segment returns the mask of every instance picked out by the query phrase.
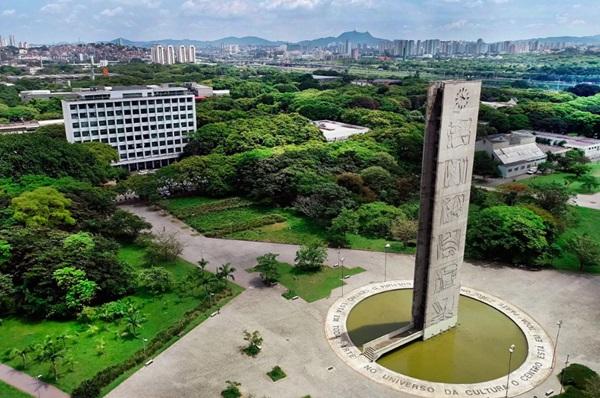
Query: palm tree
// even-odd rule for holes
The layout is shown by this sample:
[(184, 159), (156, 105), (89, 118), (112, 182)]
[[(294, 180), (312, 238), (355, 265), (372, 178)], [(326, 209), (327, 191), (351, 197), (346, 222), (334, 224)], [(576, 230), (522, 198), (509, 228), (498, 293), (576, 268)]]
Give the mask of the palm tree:
[(14, 348), (9, 351), (8, 354), (9, 359), (20, 358), (22, 363), (21, 365), (22, 369), (25, 369), (27, 364), (27, 356), (34, 351), (34, 347), (30, 345), (23, 348)]
[(126, 316), (124, 317), (125, 325), (125, 331), (122, 335), (134, 337), (137, 336), (138, 331), (142, 326), (146, 319), (142, 313), (136, 308), (133, 306), (128, 309)]
[(46, 336), (45, 341), (37, 346), (37, 354), (36, 359), (42, 362), (50, 362), (51, 366), (52, 373), (56, 381), (58, 377), (58, 363), (64, 358), (66, 353), (65, 350), (64, 342), (57, 339), (54, 339), (50, 336)]
[(235, 280), (234, 272), (237, 270), (229, 264), (231, 263), (227, 263), (218, 267), (216, 274), (217, 278), (221, 280), (226, 280), (228, 279)]

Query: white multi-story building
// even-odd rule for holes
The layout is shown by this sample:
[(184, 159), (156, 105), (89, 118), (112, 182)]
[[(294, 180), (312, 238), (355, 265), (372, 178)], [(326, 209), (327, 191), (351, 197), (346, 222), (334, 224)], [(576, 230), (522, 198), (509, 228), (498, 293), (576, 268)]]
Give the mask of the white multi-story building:
[(187, 61), (188, 51), (184, 45), (180, 45), (178, 48), (177, 57), (177, 62), (180, 63), (187, 63)]
[(134, 86), (82, 92), (74, 99), (63, 100), (62, 104), (67, 140), (72, 143), (89, 142), (93, 141), (106, 143), (117, 149), (119, 156), (118, 166), (126, 167), (131, 171), (158, 168), (167, 165), (178, 158), (188, 141), (188, 135), (196, 130), (196, 119), (194, 95), (182, 87), (171, 87), (166, 86)]
[(169, 45), (166, 47), (166, 51), (165, 62), (166, 64), (170, 65), (175, 63), (176, 59), (175, 49), (173, 45)]
[(190, 45), (188, 48), (188, 55), (187, 62), (190, 63), (195, 64), (196, 62), (196, 49), (194, 45)]
[(153, 63), (170, 65), (176, 63), (196, 63), (196, 48), (192, 45), (188, 46), (182, 45), (175, 47), (172, 45), (164, 46), (160, 45), (156, 45), (151, 48), (151, 59)]

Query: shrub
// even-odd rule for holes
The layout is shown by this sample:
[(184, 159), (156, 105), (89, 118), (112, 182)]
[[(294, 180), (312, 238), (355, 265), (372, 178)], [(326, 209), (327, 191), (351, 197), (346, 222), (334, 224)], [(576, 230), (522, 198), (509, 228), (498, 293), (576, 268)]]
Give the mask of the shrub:
[(277, 259), (278, 255), (273, 253), (266, 253), (266, 254), (257, 258), (257, 265), (254, 269), (259, 272), (262, 280), (267, 284), (270, 285), (277, 281), (280, 276), (277, 267), (278, 263)]
[(274, 214), (256, 218), (248, 221), (232, 224), (228, 227), (210, 231), (203, 234), (207, 237), (213, 237), (217, 238), (221, 237), (237, 232), (260, 227), (263, 226), (288, 221), (284, 216)]
[(274, 383), (275, 382), (286, 377), (287, 376), (285, 372), (279, 366), (275, 366), (271, 371), (266, 374), (271, 378), (271, 379)]
[(296, 269), (303, 272), (315, 272), (321, 269), (327, 257), (327, 252), (326, 247), (322, 246), (319, 242), (313, 242), (303, 246), (296, 252), (295, 263)]
[(243, 331), (244, 336), (244, 340), (249, 344), (241, 349), (242, 352), (249, 356), (254, 357), (261, 351), (261, 347), (263, 339), (258, 331), (255, 331), (251, 333), (246, 330)]
[(148, 242), (147, 243), (147, 247), (145, 257), (147, 264), (153, 265), (176, 260), (183, 251), (183, 245), (177, 238), (175, 233), (161, 232)]
[(149, 291), (151, 293), (158, 294), (167, 292), (171, 290), (174, 284), (172, 273), (162, 267), (153, 267), (145, 270), (141, 270), (138, 274), (138, 286)]
[(600, 377), (598, 373), (584, 365), (575, 363), (568, 366), (561, 371), (557, 376), (561, 382), (565, 386), (572, 386), (579, 390), (585, 390), (588, 380), (593, 379)]
[[(101, 390), (129, 370), (144, 363), (148, 357), (152, 356), (162, 348), (166, 342), (185, 331), (189, 324), (204, 312), (210, 308), (210, 304), (205, 299), (195, 308), (185, 313), (183, 317), (178, 322), (156, 334), (147, 344), (145, 349), (140, 349), (125, 361), (105, 368), (89, 379), (85, 380), (78, 386), (74, 389), (71, 395), (72, 398), (95, 398), (99, 397)], [(225, 290), (217, 294), (216, 300), (220, 300), (230, 295), (231, 291)]]

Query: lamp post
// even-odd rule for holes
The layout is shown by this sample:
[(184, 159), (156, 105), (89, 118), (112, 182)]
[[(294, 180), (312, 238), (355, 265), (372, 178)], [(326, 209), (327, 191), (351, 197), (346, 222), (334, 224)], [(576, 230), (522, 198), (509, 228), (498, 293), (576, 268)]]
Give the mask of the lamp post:
[(384, 247), (384, 282), (386, 282), (387, 278), (387, 251), (390, 247), (390, 243), (386, 243)]
[(147, 338), (143, 338), (144, 350), (144, 356), (146, 356), (146, 344), (148, 341), (148, 339)]
[(340, 261), (341, 277), (341, 288), (342, 298), (344, 295), (344, 266), (343, 268), (344, 258), (342, 257), (340, 257)]
[(558, 328), (554, 346), (553, 355), (552, 368), (554, 368), (556, 360), (556, 354), (557, 350), (558, 342), (559, 337), (561, 328), (563, 321), (561, 320), (560, 319), (557, 323)]
[(565, 367), (562, 371), (561, 375), (561, 379), (560, 383), (561, 385), (560, 390), (560, 394), (564, 393), (563, 392), (564, 375), (567, 367), (568, 367), (569, 361), (569, 356), (568, 354), (565, 363)]
[(515, 345), (513, 344), (509, 347), (508, 351), (509, 351), (508, 369), (507, 378), (506, 389), (506, 393), (505, 397), (508, 398), (509, 387), (510, 377), (511, 367), (512, 355), (514, 351), (515, 347)]

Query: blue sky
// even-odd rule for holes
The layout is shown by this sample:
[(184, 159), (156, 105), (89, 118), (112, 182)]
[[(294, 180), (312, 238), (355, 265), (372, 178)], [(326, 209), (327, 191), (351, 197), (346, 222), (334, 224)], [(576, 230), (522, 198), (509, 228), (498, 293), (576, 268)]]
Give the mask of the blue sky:
[(347, 30), (369, 31), (375, 36), (392, 39), (397, 38), (483, 39), (489, 41), (564, 35), (600, 35), (600, 11), (599, 0), (311, 0), (0, 0), (0, 35), (15, 34), (18, 40), (40, 43), (49, 43), (61, 41), (84, 41), (107, 40), (120, 37), (136, 40), (148, 40), (166, 38), (183, 38), (210, 40), (231, 35), (254, 35), (272, 39), (295, 41), (339, 34)]

